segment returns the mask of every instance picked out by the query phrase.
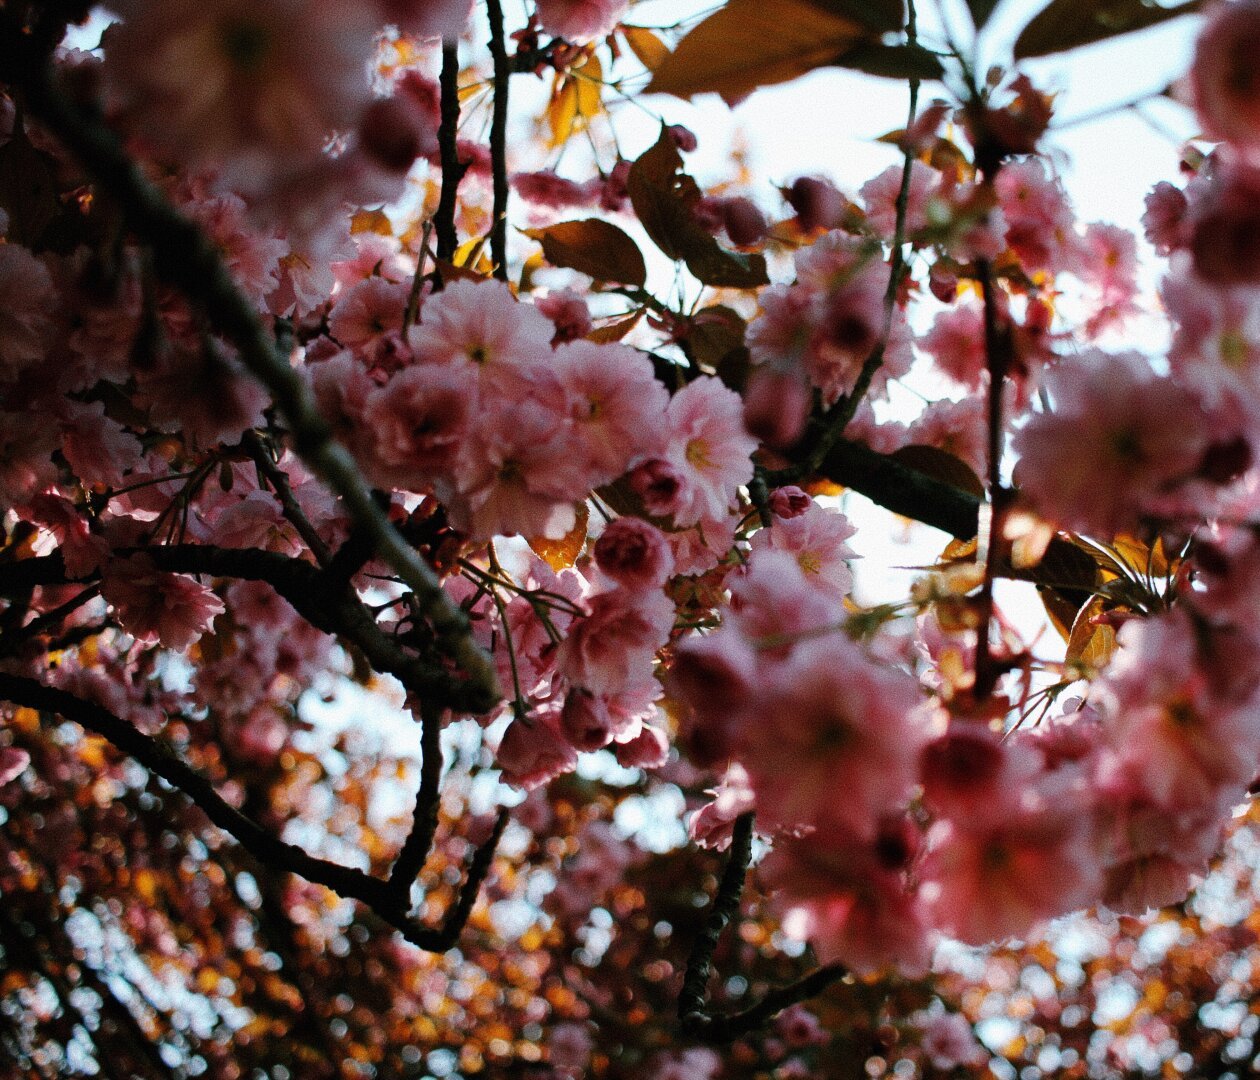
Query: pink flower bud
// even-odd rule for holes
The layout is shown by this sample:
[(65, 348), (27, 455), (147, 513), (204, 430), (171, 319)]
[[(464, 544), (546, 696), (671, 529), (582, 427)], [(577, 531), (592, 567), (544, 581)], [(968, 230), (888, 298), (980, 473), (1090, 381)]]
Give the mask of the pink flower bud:
[(644, 724), (638, 734), (627, 742), (614, 744), (613, 751), (619, 764), (627, 768), (656, 768), (664, 764), (668, 757), (669, 745), (667, 737), (661, 729)]
[(659, 529), (638, 518), (622, 517), (608, 525), (595, 544), (594, 555), (599, 568), (609, 577), (626, 588), (647, 590), (661, 587), (673, 571), (673, 555), (665, 538)]
[(668, 462), (661, 459), (652, 459), (643, 463), (630, 472), (628, 478), (632, 489), (643, 501), (648, 512), (654, 515), (665, 516), (672, 513), (682, 486), (682, 475)]
[(697, 136), (683, 125), (675, 124), (667, 127), (668, 132), (678, 150), (684, 153), (689, 153), (695, 151), (698, 145)]
[(768, 223), (762, 211), (752, 200), (744, 197), (737, 197), (725, 201), (722, 210), (724, 227), (731, 242), (741, 247), (751, 246), (760, 243), (766, 236), (768, 229)]
[(774, 490), (770, 495), (769, 500), (770, 510), (779, 518), (789, 520), (800, 516), (807, 512), (813, 504), (812, 497), (799, 487), (792, 485), (788, 485)]
[(815, 177), (802, 177), (797, 179), (785, 193), (786, 199), (798, 216), (802, 228), (810, 232), (819, 228), (830, 229), (838, 225), (844, 213), (847, 200), (830, 181)]

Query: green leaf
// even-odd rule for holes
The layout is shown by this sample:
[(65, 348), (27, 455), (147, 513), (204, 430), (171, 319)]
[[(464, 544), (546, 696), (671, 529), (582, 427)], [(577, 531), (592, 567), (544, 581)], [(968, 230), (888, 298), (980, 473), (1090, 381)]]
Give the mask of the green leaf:
[(905, 5), (903, 0), (808, 0), (811, 4), (834, 15), (853, 20), (877, 34), (881, 34), (901, 30), (905, 23)]
[(646, 268), (642, 254), (632, 238), (615, 225), (600, 219), (591, 218), (559, 223), (545, 228), (524, 230), (524, 234), (542, 243), (544, 258), (554, 266), (578, 270), (596, 280), (643, 287), (646, 280)]
[(1054, 0), (1026, 26), (1015, 44), (1014, 55), (1017, 60), (1056, 53), (1150, 27), (1179, 16), (1194, 13), (1202, 7), (1202, 0), (1197, 0), (1166, 6), (1147, 0)]
[(876, 43), (864, 43), (845, 53), (834, 62), (836, 66), (878, 76), (899, 79), (939, 79), (944, 73), (944, 67), (934, 53), (917, 45), (884, 45)]
[(761, 255), (747, 255), (725, 249), (696, 220), (694, 208), (703, 196), (694, 179), (682, 172), (682, 159), (669, 132), (664, 129), (657, 143), (632, 164), (628, 180), (629, 196), (641, 223), (652, 241), (671, 259), (683, 261), (694, 276), (705, 284), (722, 287), (751, 288), (769, 283), (765, 261)]

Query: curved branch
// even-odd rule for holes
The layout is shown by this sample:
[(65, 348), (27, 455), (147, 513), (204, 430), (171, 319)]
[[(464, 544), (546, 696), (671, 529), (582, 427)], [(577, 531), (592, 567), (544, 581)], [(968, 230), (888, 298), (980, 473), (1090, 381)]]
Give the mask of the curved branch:
[(416, 922), (409, 914), (409, 886), (400, 892), (395, 883), (315, 856), (275, 836), (219, 796), (212, 783), (156, 739), (145, 734), (100, 705), (34, 679), (0, 672), (0, 700), (44, 713), (59, 715), (102, 737), (187, 797), (215, 824), (271, 870), (294, 873), (343, 897), (361, 902), (411, 942), (426, 951), (444, 952), (453, 947), (469, 916), (492, 863), (494, 852), (507, 820), (507, 810), (501, 811), (490, 838), (475, 852), (464, 888), (437, 929)]

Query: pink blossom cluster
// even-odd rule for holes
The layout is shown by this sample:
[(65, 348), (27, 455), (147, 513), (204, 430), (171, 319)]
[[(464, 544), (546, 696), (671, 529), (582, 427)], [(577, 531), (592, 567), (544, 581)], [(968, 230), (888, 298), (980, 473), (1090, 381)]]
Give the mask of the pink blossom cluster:
[[(330, 314), (329, 331), (345, 349), (308, 367), (313, 386), (327, 414), (381, 486), (438, 495), (456, 528), (482, 543), (497, 535), (561, 537), (575, 525), (575, 509), (590, 491), (626, 475), (649, 512), (685, 529), (712, 523), (719, 533), (738, 500), (739, 487), (752, 478), (751, 454), (756, 444), (744, 429), (739, 396), (711, 376), (700, 376), (671, 397), (642, 354), (626, 346), (567, 339), (538, 307), (516, 301), (505, 284), (457, 281), (422, 303), (418, 324), (402, 334), (405, 288), (371, 277), (349, 289)], [(567, 309), (552, 308), (557, 317), (568, 320)]]
[(518, 594), (487, 611), (486, 630), (504, 644), (494, 650), (500, 676), (515, 698), (500, 711), (514, 716), (498, 743), (497, 761), (507, 781), (528, 791), (575, 767), (577, 754), (610, 747), (623, 765), (653, 767), (663, 764), (669, 742), (657, 723), (662, 689), (656, 675), (656, 657), (672, 636), (675, 612), (662, 587), (673, 572), (673, 559), (663, 533), (640, 518), (624, 517), (609, 523), (595, 546), (592, 580), (574, 567), (555, 573), (543, 560), (533, 559)]

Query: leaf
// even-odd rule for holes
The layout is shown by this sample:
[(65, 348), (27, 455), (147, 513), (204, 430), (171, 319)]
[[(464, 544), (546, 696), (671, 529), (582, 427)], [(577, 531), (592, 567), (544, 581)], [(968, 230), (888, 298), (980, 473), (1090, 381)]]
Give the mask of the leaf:
[(1170, 563), (1165, 552), (1162, 538), (1157, 538), (1153, 548), (1148, 546), (1138, 538), (1126, 534), (1116, 535), (1110, 546), (1121, 559), (1141, 577), (1166, 578), (1172, 576), (1174, 568)]
[(574, 134), (584, 129), (591, 119), (603, 112), (602, 95), (602, 66), (597, 56), (592, 52), (582, 64), (572, 67), (567, 75), (557, 77), (545, 115), (551, 132), (550, 145), (554, 148), (563, 144)]
[(762, 86), (789, 81), (815, 68), (832, 63), (871, 32), (851, 18), (833, 14), (808, 0), (732, 0), (695, 27), (655, 72), (646, 93), (667, 93), (684, 98), (709, 91), (736, 98)]
[(671, 259), (684, 261), (692, 274), (703, 283), (714, 286), (749, 288), (769, 283), (764, 259), (761, 255), (747, 255), (725, 249), (695, 219), (694, 208), (703, 196), (694, 179), (682, 172), (682, 159), (670, 134), (664, 128), (657, 143), (632, 164), (627, 183), (628, 191), (637, 216), (651, 240)]
[(715, 305), (698, 312), (692, 319), (692, 329), (688, 337), (689, 355), (701, 368), (716, 372), (725, 384), (738, 392), (742, 392), (750, 365), (749, 354), (745, 344), (746, 323), (740, 315), (726, 305)]
[(977, 30), (983, 29), (1001, 0), (966, 0), (974, 24)]
[(808, 0), (814, 6), (837, 16), (854, 20), (876, 34), (881, 34), (901, 30), (905, 24), (905, 5), (903, 0)]
[(1072, 592), (1083, 595), (1092, 593), (1102, 584), (1096, 560), (1089, 553), (1074, 543), (1060, 536), (1050, 541), (1040, 562), (1031, 568), (1019, 569), (1000, 567), (999, 572), (1001, 576), (1030, 581), (1042, 586), (1054, 588), (1068, 594), (1070, 599)]
[(351, 231), (352, 235), (367, 233), (393, 237), (393, 226), (388, 216), (380, 208), (375, 209), (361, 209), (356, 211), (351, 218)]
[(529, 546), (537, 554), (556, 572), (572, 567), (581, 553), (586, 541), (589, 511), (585, 503), (575, 505), (576, 521), (572, 530), (561, 538), (554, 540), (541, 537), (528, 539)]
[(878, 76), (899, 79), (939, 79), (944, 73), (943, 66), (935, 54), (917, 45), (885, 45), (878, 43), (864, 43), (845, 53), (833, 62), (836, 66)]
[(949, 486), (984, 498), (984, 485), (972, 468), (960, 459), (936, 447), (918, 444), (901, 447), (890, 456), (899, 462)]
[(1066, 643), (1070, 641), (1072, 627), (1079, 611), (1078, 605), (1065, 597), (1058, 590), (1038, 585), (1037, 590), (1050, 622)]
[(597, 218), (561, 222), (545, 228), (522, 230), (526, 235), (541, 242), (546, 260), (555, 266), (577, 270), (600, 282), (610, 282), (642, 287), (645, 283), (647, 271), (642, 254), (632, 238), (614, 224)]
[(1105, 624), (1095, 624), (1092, 620), (1104, 610), (1104, 598), (1095, 596), (1078, 613), (1072, 627), (1067, 646), (1066, 659), (1068, 663), (1077, 663), (1093, 671), (1101, 670), (1109, 661), (1116, 648), (1116, 632), (1112, 626)]
[(642, 319), (646, 309), (641, 308), (625, 317), (592, 329), (585, 339), (599, 343), (614, 343), (622, 340), (635, 328)]
[(670, 50), (656, 33), (644, 27), (622, 25), (621, 31), (630, 49), (648, 71), (655, 72), (670, 55)]
[(1024, 28), (1014, 47), (1014, 55), (1017, 60), (1060, 52), (1150, 27), (1173, 18), (1198, 11), (1202, 5), (1202, 0), (1195, 0), (1166, 7), (1147, 0), (1054, 0)]

